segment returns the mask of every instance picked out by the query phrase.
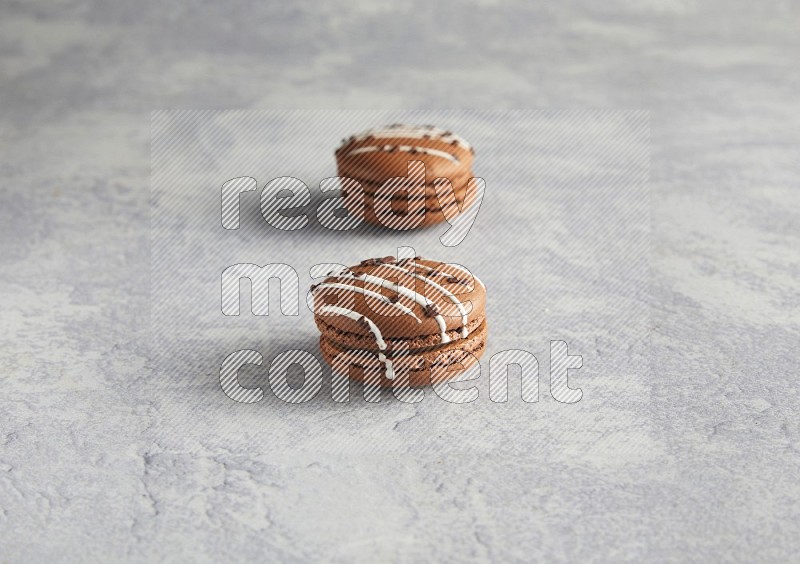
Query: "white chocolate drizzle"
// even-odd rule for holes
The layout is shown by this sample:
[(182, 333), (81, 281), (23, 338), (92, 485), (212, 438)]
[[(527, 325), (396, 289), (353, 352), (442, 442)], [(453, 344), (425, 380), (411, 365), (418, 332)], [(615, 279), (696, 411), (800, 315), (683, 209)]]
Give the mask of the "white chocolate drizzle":
[(315, 291), (321, 289), (330, 288), (356, 292), (379, 300), (383, 303), (413, 317), (419, 324), (421, 321), (418, 316), (414, 314), (412, 310), (406, 306), (402, 304), (390, 301), (390, 299), (385, 296), (362, 287), (347, 284), (333, 283), (322, 283), (315, 286)]
[(390, 145), (382, 145), (368, 146), (357, 148), (349, 152), (347, 156), (373, 152), (390, 152), (394, 151), (425, 154), (442, 158), (449, 160), (450, 162), (459, 163), (459, 159), (454, 155), (440, 150), (424, 147), (405, 145)]
[[(394, 291), (401, 295), (410, 299), (422, 307), (426, 307), (434, 303), (424, 296), (419, 294), (415, 291), (403, 286), (401, 286), (383, 278), (368, 274), (360, 274), (358, 278), (389, 289)], [(440, 330), (441, 344), (450, 343), (450, 337), (447, 335), (446, 324), (440, 313), (434, 316)], [(339, 277), (350, 279), (356, 279), (354, 275), (340, 274)]]
[(385, 374), (388, 379), (394, 379), (394, 372), (392, 362), (384, 353), (387, 347), (386, 343), (377, 325), (369, 318), (357, 312), (350, 309), (332, 305), (325, 305), (319, 309), (320, 313), (330, 313), (347, 317), (357, 322), (364, 321), (366, 322), (375, 339), (380, 352), (378, 354), (379, 361), (383, 363), (385, 368)]
[[(401, 296), (409, 299), (426, 310), (427, 314), (433, 316), (439, 328), (441, 345), (451, 342), (444, 317), (436, 309), (436, 304), (426, 296), (413, 289), (374, 274), (358, 273), (346, 269), (334, 277), (349, 281), (359, 280), (392, 290)], [(388, 379), (394, 379), (395, 374), (392, 362), (386, 355), (388, 346), (377, 324), (367, 316), (350, 309), (334, 305), (324, 305), (317, 310), (321, 314), (328, 313), (347, 317), (358, 322), (365, 323), (374, 337), (378, 348), (378, 360), (385, 366), (385, 374)], [(453, 303), (460, 313), (462, 325), (460, 335), (463, 340), (469, 336), (468, 325), (468, 312), (457, 296), (434, 280), (416, 272), (417, 264), (412, 262), (413, 270), (387, 262), (375, 266), (382, 267), (407, 275), (432, 287)], [(354, 292), (377, 299), (382, 303), (412, 317), (420, 324), (422, 320), (407, 306), (380, 293), (355, 285), (336, 282), (325, 282), (315, 286), (315, 290), (327, 288)], [(447, 274), (445, 269), (449, 268), (473, 279), (483, 287), (482, 282), (470, 272), (461, 267), (448, 263), (441, 263), (432, 269)]]
[(462, 325), (461, 334), (462, 338), (466, 338), (468, 335), (467, 323), (468, 325), (468, 314), (466, 309), (458, 298), (451, 292), (434, 281), (415, 272), (393, 265), (385, 264), (386, 267), (408, 274), (421, 281), (432, 286), (450, 300), (456, 307), (461, 315)]
[(344, 144), (350, 141), (361, 141), (370, 138), (413, 138), (424, 139), (428, 138), (437, 140), (447, 143), (455, 144), (467, 150), (472, 150), (471, 145), (463, 138), (451, 132), (431, 126), (421, 126), (398, 124), (394, 124), (389, 126), (366, 131), (360, 134), (344, 140)]

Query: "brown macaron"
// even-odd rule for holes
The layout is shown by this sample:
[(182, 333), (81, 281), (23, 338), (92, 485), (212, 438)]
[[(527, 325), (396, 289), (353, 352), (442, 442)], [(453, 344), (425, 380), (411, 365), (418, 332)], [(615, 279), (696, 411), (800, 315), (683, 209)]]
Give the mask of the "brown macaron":
[(484, 284), (461, 266), (420, 258), (398, 260), (393, 257), (365, 260), (313, 286), (315, 321), (321, 332), (320, 345), (324, 357), (335, 369), (346, 371), (350, 377), (362, 380), (373, 372), (382, 386), (391, 386), (407, 377), (409, 385), (416, 387), (451, 379), (477, 361), (484, 351), (486, 336), (485, 303), (486, 296)]
[(362, 216), (368, 223), (381, 225), (392, 228), (408, 228), (411, 224), (412, 228), (426, 227), (444, 222), (448, 217), (452, 220), (463, 206), (466, 194), (464, 190), (454, 191), (453, 201), (447, 202), (443, 205), (435, 194), (431, 195), (426, 186), (426, 192), (418, 197), (414, 194), (407, 195), (405, 199), (394, 197), (377, 197), (370, 193), (361, 193), (347, 189), (343, 189), (344, 205), (351, 210), (361, 210)]
[[(463, 203), (468, 183), (472, 177), (473, 150), (470, 144), (454, 133), (431, 126), (394, 124), (386, 127), (370, 130), (344, 139), (336, 154), (339, 176), (359, 182), (363, 195), (363, 205), (346, 205), (351, 211), (370, 223), (398, 229), (409, 229), (444, 222), (446, 218), (433, 183), (438, 178), (450, 180), (455, 201)], [(391, 212), (376, 213), (376, 200), (392, 200)], [(418, 165), (409, 165), (415, 161), (424, 164), (424, 170)], [(460, 212), (456, 209), (448, 216), (453, 217)], [(419, 221), (415, 215), (426, 215)], [(409, 204), (406, 209), (401, 206), (405, 203)]]

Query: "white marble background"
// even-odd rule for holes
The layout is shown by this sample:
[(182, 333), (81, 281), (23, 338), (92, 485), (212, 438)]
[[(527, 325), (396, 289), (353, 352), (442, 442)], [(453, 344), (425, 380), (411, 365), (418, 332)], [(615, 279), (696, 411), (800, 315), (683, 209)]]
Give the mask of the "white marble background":
[[(681, 1), (407, 3), (337, 2), (252, 3), (35, 1), (0, 1), (0, 205), (2, 335), (0, 342), (0, 561), (220, 560), (345, 561), (533, 560), (797, 561), (800, 542), (797, 357), (800, 262), (800, 168), (798, 164), (800, 13), (795, 2)], [(291, 430), (305, 448), (269, 450), (269, 428), (240, 428), (233, 419), (204, 420), (202, 405), (190, 418), (173, 409), (184, 397), (180, 389), (163, 398), (148, 352), (149, 246), (149, 118), (152, 108), (589, 108), (642, 109), (651, 111), (652, 269), (649, 340), (650, 380), (638, 379), (629, 396), (568, 420), (569, 406), (535, 413), (525, 442), (507, 441), (495, 451), (413, 449), (337, 456), (301, 442), (314, 425), (359, 425), (359, 408)], [(377, 437), (402, 439), (425, 431), (411, 408), (389, 413)], [(478, 432), (502, 426), (502, 414), (490, 413), (471, 424)], [(452, 411), (453, 424), (468, 429), (461, 413)]]

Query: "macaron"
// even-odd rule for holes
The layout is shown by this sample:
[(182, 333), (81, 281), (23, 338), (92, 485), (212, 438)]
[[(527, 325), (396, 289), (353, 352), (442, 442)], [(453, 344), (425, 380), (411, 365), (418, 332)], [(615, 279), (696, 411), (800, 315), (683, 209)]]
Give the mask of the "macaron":
[[(361, 217), (367, 222), (397, 229), (408, 229), (438, 224), (459, 213), (459, 209), (445, 209), (463, 205), (467, 186), (473, 177), (472, 168), (474, 150), (468, 142), (454, 133), (429, 125), (393, 124), (385, 127), (369, 130), (343, 140), (335, 153), (339, 176), (354, 180), (360, 184), (360, 193), (352, 189), (344, 189), (345, 205), (352, 213)], [(437, 179), (450, 180), (454, 201), (440, 201), (433, 182)], [(421, 163), (424, 168), (410, 163)]]
[(345, 371), (352, 379), (363, 380), (374, 374), (380, 386), (390, 386), (404, 383), (416, 387), (451, 379), (477, 362), (485, 350), (487, 327), (485, 316), (486, 289), (482, 282), (462, 266), (418, 257), (398, 260), (394, 256), (364, 260), (359, 264), (331, 274), (320, 283), (312, 286), (315, 322), (321, 333), (320, 346), (323, 358), (337, 370)]

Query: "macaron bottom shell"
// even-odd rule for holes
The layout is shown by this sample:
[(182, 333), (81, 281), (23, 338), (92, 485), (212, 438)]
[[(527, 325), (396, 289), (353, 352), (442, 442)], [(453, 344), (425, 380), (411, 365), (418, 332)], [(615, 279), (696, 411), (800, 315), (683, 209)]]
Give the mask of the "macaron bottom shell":
[(453, 380), (462, 372), (475, 364), (485, 351), (487, 332), (487, 324), (484, 320), (479, 327), (473, 331), (465, 338), (442, 345), (411, 350), (398, 356), (388, 352), (385, 357), (393, 367), (393, 378), (387, 377), (387, 364), (378, 357), (380, 351), (348, 348), (338, 343), (334, 334), (323, 331), (320, 338), (320, 346), (323, 357), (337, 371), (345, 371), (351, 379), (363, 382), (367, 380), (368, 375), (377, 374), (379, 378), (378, 383), (381, 387), (401, 386), (406, 384), (414, 389), (435, 383)]
[(382, 212), (380, 218), (376, 212), (375, 197), (368, 195), (358, 199), (353, 196), (344, 195), (344, 203), (349, 212), (370, 224), (398, 230), (405, 230), (436, 225), (445, 222), (449, 219), (453, 222), (460, 213), (467, 212), (467, 208), (462, 209), (458, 207), (464, 205), (463, 194), (457, 194), (456, 200), (443, 207), (438, 200), (426, 200), (423, 206), (410, 206), (408, 201), (392, 199), (390, 203), (391, 215)]

